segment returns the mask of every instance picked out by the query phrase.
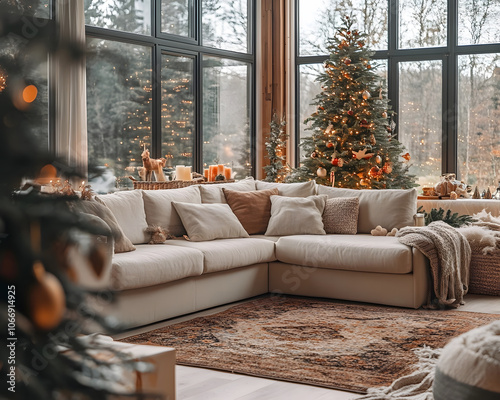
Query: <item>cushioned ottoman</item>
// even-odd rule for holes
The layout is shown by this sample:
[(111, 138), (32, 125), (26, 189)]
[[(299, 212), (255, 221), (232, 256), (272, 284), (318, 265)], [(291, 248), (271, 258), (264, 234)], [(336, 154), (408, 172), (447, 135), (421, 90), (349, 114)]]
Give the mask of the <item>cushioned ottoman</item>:
[(491, 324), (474, 329), (450, 341), (445, 347), (437, 364), (433, 390), (435, 400), (470, 400), (474, 399), (487, 400), (500, 400), (500, 321), (496, 321)]

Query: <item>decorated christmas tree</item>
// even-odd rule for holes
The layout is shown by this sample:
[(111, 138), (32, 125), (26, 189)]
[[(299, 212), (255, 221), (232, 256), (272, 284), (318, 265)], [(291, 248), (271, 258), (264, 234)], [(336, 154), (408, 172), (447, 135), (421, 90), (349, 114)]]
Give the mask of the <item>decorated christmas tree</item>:
[(331, 185), (338, 187), (366, 189), (405, 188), (415, 187), (414, 176), (408, 174), (410, 154), (406, 153), (402, 144), (395, 138), (391, 107), (385, 95), (385, 88), (371, 63), (371, 53), (365, 46), (365, 35), (354, 28), (352, 18), (345, 16), (336, 35), (329, 43), (330, 58), (325, 62), (324, 71), (318, 78), (322, 86), (322, 92), (313, 100), (318, 109), (305, 122), (311, 124), (312, 135), (303, 139), (301, 145), (305, 153), (305, 159), (300, 167), (293, 172), (290, 180), (299, 181), (315, 179), (318, 184)]
[(288, 171), (288, 167), (286, 165), (286, 158), (284, 153), (286, 146), (286, 141), (288, 136), (285, 131), (286, 121), (283, 119), (280, 120), (275, 113), (270, 124), (270, 132), (268, 141), (265, 143), (267, 154), (266, 158), (269, 160), (269, 164), (264, 167), (266, 173), (266, 177), (264, 180), (268, 182), (283, 182)]

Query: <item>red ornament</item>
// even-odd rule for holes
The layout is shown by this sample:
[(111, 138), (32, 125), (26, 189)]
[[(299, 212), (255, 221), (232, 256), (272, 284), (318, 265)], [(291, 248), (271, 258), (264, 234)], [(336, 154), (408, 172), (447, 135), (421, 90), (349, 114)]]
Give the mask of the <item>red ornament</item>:
[(319, 106), (318, 109), (323, 110), (324, 110), (324, 107), (323, 106)]
[(345, 57), (344, 62), (346, 65), (350, 65), (352, 61), (350, 58), (346, 58)]
[(373, 178), (373, 177), (377, 177), (379, 174), (380, 168), (376, 166), (375, 166), (371, 168), (368, 174), (369, 176)]
[(339, 162), (338, 158), (336, 158), (332, 159), (332, 162), (331, 162), (333, 166), (338, 166), (338, 162)]
[(367, 69), (371, 69), (372, 68), (370, 64), (368, 64), (367, 67)]
[(335, 145), (331, 142), (328, 142), (327, 145), (328, 148), (331, 148)]
[(350, 116), (353, 116), (354, 114), (355, 113), (351, 110), (350, 110), (346, 113)]
[(362, 125), (366, 125), (369, 123), (367, 121), (363, 119), (362, 121), (361, 119), (361, 123)]

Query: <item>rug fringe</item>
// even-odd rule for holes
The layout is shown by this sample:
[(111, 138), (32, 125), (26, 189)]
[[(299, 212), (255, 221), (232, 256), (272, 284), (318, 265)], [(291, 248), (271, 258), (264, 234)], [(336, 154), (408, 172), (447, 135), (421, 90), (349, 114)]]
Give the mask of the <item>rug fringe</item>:
[(434, 380), (435, 366), (443, 349), (433, 349), (427, 346), (413, 350), (419, 360), (415, 367), (415, 371), (410, 374), (403, 377), (399, 378), (387, 387), (374, 388), (368, 389), (368, 395), (358, 398), (358, 400), (384, 400), (388, 399), (395, 400), (433, 400), (432, 385)]

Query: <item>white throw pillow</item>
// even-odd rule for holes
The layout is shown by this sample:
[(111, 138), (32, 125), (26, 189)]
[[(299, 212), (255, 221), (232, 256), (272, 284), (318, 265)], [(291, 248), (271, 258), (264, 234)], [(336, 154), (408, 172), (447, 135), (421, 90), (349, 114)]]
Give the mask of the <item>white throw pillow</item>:
[(328, 196), (310, 196), (305, 198), (299, 197), (287, 197), (274, 195), (270, 197), (271, 201), (271, 217), (265, 235), (275, 236), (298, 235), (313, 234), (322, 235), (326, 234), (324, 228), (322, 217), (326, 202)]
[(185, 188), (158, 190), (147, 190), (143, 191), (143, 196), (147, 221), (149, 225), (156, 225), (168, 230), (171, 235), (181, 236), (187, 233), (178, 214), (172, 205), (172, 201), (187, 203), (192, 203), (201, 204), (201, 198), (200, 191), (198, 186), (190, 186)]
[(106, 205), (111, 211), (115, 217), (125, 236), (134, 244), (141, 244), (146, 243), (150, 240), (150, 235), (144, 232), (148, 225), (146, 219), (142, 190), (131, 190), (118, 192), (112, 194), (96, 196), (96, 200)]
[(249, 236), (238, 219), (232, 211), (228, 204), (199, 204), (172, 202), (186, 230), (190, 240), (196, 242), (207, 241), (217, 239), (248, 237)]
[(211, 184), (203, 184), (199, 186), (201, 193), (201, 197), (202, 203), (210, 204), (219, 203), (227, 203), (222, 188), (230, 189), (230, 190), (247, 192), (256, 190), (254, 177), (248, 177), (240, 181), (231, 183)]
[(414, 225), (414, 218), (417, 208), (417, 191), (415, 188), (406, 190), (399, 189), (369, 190), (361, 190), (337, 188), (318, 185), (317, 193), (326, 195), (330, 198), (347, 197), (359, 197), (358, 233), (369, 234), (378, 224), (389, 231), (395, 228), (400, 228)]
[(316, 188), (315, 181), (312, 181), (300, 183), (274, 183), (262, 181), (256, 181), (256, 186), (257, 190), (263, 190), (277, 188), (281, 196), (294, 197), (306, 197), (311, 196), (316, 194)]

